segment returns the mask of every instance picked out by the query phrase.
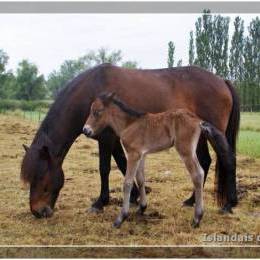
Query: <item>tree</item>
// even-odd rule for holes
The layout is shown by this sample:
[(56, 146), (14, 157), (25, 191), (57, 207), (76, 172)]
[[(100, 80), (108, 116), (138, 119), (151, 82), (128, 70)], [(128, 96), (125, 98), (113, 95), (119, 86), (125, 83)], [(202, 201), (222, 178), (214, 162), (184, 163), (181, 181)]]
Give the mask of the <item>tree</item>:
[(137, 68), (137, 62), (133, 61), (127, 61), (123, 62), (122, 54), (120, 50), (110, 52), (107, 48), (100, 48), (97, 52), (91, 51), (87, 53), (87, 54), (76, 59), (70, 60), (65, 60), (58, 70), (54, 70), (54, 71), (50, 73), (49, 78), (48, 76), (47, 86), (50, 91), (52, 96), (56, 97), (59, 92), (68, 82), (81, 73), (86, 70), (97, 65), (104, 63), (109, 63), (117, 65), (121, 63), (121, 66), (129, 68)]
[(260, 64), (260, 21), (258, 17), (252, 20), (248, 28), (249, 35), (245, 38), (244, 53), (244, 71), (245, 91), (244, 104), (250, 105), (252, 109), (255, 105), (260, 103)]
[(98, 65), (104, 63), (118, 64), (122, 59), (122, 55), (121, 50), (113, 51), (110, 54), (108, 50), (108, 49), (101, 47), (95, 54), (93, 51), (93, 60), (94, 60), (96, 65)]
[(64, 61), (62, 65), (60, 67), (59, 71), (53, 70), (55, 71), (51, 72), (48, 78), (47, 84), (48, 88), (51, 92), (54, 97), (57, 95), (62, 85), (63, 88), (66, 84), (68, 82), (79, 74), (87, 68), (90, 67), (85, 63), (86, 57), (83, 57), (76, 60), (68, 60)]
[(180, 59), (179, 61), (178, 59), (177, 66), (177, 67), (181, 67), (182, 65), (182, 59)]
[(127, 61), (122, 63), (122, 67), (133, 69), (137, 68), (138, 66), (137, 62), (133, 61)]
[[(230, 18), (218, 15), (213, 17), (209, 10), (204, 10), (202, 17), (198, 18), (195, 24), (196, 30), (196, 36), (195, 40), (196, 46), (196, 56), (195, 63), (201, 67), (205, 68), (223, 77), (227, 77), (228, 73), (228, 46), (229, 34), (228, 36)], [(189, 43), (192, 47), (192, 38)]]
[(229, 29), (229, 24), (230, 20), (229, 17), (225, 17), (219, 15), (215, 16), (214, 15), (213, 26), (211, 44), (212, 51), (211, 54), (211, 67), (214, 72), (219, 75), (226, 78), (228, 75), (228, 49), (229, 33), (228, 35)]
[(9, 57), (8, 56), (4, 51), (0, 49), (0, 98), (6, 98), (6, 90), (4, 85), (6, 80), (7, 75), (6, 74), (6, 66), (8, 62)]
[(43, 75), (38, 75), (38, 69), (36, 65), (31, 63), (26, 60), (24, 60), (19, 63), (17, 71), (17, 76), (16, 78), (18, 87), (18, 91), (16, 95), (18, 99), (33, 100), (42, 99), (46, 96), (46, 92), (45, 83)]
[(243, 66), (244, 60), (243, 62), (244, 50), (244, 42), (245, 44), (244, 35), (244, 22), (239, 16), (235, 18), (234, 25), (234, 32), (232, 37), (231, 44), (229, 62), (229, 66), (230, 76), (231, 80), (238, 81), (242, 81), (243, 77)]
[(212, 15), (210, 14), (210, 10), (204, 10), (203, 13), (202, 17), (199, 17), (195, 23), (196, 31), (196, 41), (195, 39), (196, 45), (196, 57), (195, 64), (199, 65), (199, 66), (212, 71), (211, 59), (212, 55), (212, 47), (211, 45), (213, 25), (212, 22)]
[(173, 42), (171, 40), (168, 44), (168, 68), (172, 68), (174, 65), (174, 57), (175, 47)]
[(194, 40), (193, 35), (193, 31), (191, 31), (190, 34), (189, 49), (189, 65), (193, 65), (194, 64), (195, 54)]

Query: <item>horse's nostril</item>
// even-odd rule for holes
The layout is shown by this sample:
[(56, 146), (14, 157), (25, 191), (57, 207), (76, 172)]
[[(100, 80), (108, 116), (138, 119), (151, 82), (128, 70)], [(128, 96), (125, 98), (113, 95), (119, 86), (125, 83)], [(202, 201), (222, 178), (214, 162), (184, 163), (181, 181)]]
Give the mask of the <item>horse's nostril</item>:
[(36, 211), (37, 210), (32, 210), (32, 214), (37, 218), (47, 218), (52, 216), (53, 215), (53, 211), (50, 207), (46, 206), (48, 207), (45, 207), (41, 209)]
[(46, 218), (51, 217), (53, 214), (53, 210), (49, 207), (45, 207), (42, 211), (42, 216)]
[(42, 216), (38, 211), (34, 210), (32, 210), (32, 214), (37, 218), (41, 218)]

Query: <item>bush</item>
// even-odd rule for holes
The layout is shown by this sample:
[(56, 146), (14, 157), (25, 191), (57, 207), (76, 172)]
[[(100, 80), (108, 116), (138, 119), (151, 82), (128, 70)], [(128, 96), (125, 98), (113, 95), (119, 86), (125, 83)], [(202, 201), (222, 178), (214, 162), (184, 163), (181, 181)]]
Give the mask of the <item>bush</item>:
[(39, 110), (44, 110), (49, 109), (50, 106), (52, 102), (51, 100), (43, 100), (33, 101), (19, 100), (15, 100), (1, 99), (0, 102), (0, 109), (1, 111), (8, 110), (14, 110), (18, 109), (30, 111)]

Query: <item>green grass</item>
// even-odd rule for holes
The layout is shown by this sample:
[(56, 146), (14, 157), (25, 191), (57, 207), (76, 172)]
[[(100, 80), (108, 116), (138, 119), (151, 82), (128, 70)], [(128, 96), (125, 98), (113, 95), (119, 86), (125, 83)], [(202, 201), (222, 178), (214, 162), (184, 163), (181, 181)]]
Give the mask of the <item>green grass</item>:
[(241, 113), (241, 122), (240, 129), (243, 130), (247, 130), (260, 132), (260, 112), (245, 112)]
[(239, 137), (238, 148), (238, 152), (245, 155), (256, 158), (260, 158), (260, 132), (254, 131), (242, 130), (244, 131), (240, 131)]
[(241, 113), (241, 121), (239, 137), (238, 148), (238, 152), (241, 154), (249, 156), (255, 158), (260, 158), (260, 113), (258, 112), (245, 112)]

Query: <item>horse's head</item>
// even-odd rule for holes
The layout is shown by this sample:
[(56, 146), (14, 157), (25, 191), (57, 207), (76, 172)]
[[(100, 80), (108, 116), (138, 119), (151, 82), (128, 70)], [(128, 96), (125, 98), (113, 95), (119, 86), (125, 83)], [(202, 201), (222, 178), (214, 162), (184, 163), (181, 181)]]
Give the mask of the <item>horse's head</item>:
[(114, 95), (115, 97), (115, 93), (107, 93), (109, 94), (104, 94), (99, 97), (92, 103), (89, 116), (83, 128), (83, 132), (86, 136), (91, 137), (95, 136), (100, 133), (103, 129), (107, 127), (110, 117), (109, 105), (113, 100)]
[(26, 153), (23, 159), (21, 170), (21, 177), (24, 182), (29, 183), (30, 187), (30, 208), (33, 215), (39, 218), (44, 217), (51, 217), (53, 213), (54, 206), (57, 199), (60, 191), (63, 186), (64, 182), (64, 176), (63, 171), (61, 167), (61, 161), (56, 158), (52, 153), (48, 145), (32, 145), (30, 148), (24, 145)]

